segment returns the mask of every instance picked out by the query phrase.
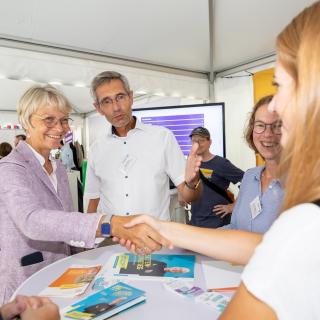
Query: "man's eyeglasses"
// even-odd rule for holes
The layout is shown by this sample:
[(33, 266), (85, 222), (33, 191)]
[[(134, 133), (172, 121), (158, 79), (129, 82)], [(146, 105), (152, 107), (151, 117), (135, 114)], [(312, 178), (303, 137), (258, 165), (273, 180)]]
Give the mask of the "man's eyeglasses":
[(273, 123), (269, 124), (267, 124), (261, 121), (255, 121), (253, 125), (253, 131), (258, 134), (260, 134), (264, 133), (268, 126), (270, 126), (270, 128), (273, 134), (281, 134), (282, 121), (277, 121)]
[(99, 103), (100, 107), (105, 108), (111, 107), (115, 102), (121, 104), (127, 100), (128, 94), (126, 93), (120, 93), (116, 95), (114, 99), (113, 99), (109, 97), (104, 98), (99, 101)]
[(56, 126), (58, 123), (58, 121), (63, 128), (68, 128), (72, 123), (73, 121), (74, 120), (68, 117), (64, 117), (59, 119), (55, 117), (51, 116), (43, 117), (39, 115), (35, 114), (32, 115), (35, 116), (42, 120), (48, 128), (52, 128)]

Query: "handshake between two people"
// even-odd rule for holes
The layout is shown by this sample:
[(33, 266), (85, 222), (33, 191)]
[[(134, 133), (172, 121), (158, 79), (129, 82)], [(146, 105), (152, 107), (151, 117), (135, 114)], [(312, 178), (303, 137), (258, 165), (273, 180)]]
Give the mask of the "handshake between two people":
[(111, 220), (111, 228), (113, 237), (112, 238), (114, 242), (119, 242), (121, 245), (126, 247), (128, 251), (141, 255), (146, 255), (159, 250), (163, 247), (173, 249), (173, 245), (167, 238), (165, 234), (165, 222), (163, 221), (157, 220), (150, 216), (144, 214), (140, 215), (134, 215), (129, 217), (117, 216), (113, 216)]

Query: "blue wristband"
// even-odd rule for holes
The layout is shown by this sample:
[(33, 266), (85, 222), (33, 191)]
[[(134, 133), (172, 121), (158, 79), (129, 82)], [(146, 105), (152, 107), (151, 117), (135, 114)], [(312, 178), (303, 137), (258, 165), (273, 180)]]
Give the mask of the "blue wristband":
[(111, 235), (111, 228), (110, 223), (102, 223), (101, 226), (101, 236), (104, 237), (110, 237)]

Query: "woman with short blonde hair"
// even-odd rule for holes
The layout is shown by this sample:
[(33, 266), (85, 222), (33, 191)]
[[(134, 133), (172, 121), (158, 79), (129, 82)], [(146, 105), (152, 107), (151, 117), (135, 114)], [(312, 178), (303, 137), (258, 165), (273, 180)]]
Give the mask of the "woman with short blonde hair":
[(42, 268), (70, 254), (70, 246), (89, 248), (94, 246), (96, 234), (102, 215), (97, 213), (89, 215), (74, 212), (67, 174), (62, 164), (50, 157), (50, 150), (60, 147), (60, 142), (69, 130), (71, 106), (66, 97), (53, 87), (49, 85), (35, 85), (28, 89), (21, 98), (18, 105), (18, 112), (19, 120), (27, 134), (26, 141), (20, 141), (10, 154), (0, 161), (0, 177), (5, 182), (0, 184), (0, 282), (0, 305), (8, 300), (18, 286), (28, 277)]

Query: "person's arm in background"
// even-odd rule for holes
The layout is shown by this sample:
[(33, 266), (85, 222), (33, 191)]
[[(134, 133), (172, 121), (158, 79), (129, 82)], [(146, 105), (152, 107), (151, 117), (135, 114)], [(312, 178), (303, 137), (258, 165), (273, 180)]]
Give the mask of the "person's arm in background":
[[(129, 223), (124, 226), (129, 228), (141, 223), (146, 223), (154, 229), (158, 231), (161, 235), (167, 239), (175, 246), (197, 252), (204, 255), (212, 257), (216, 259), (227, 261), (233, 263), (244, 265), (248, 262), (256, 247), (262, 240), (262, 234), (248, 232), (237, 230), (227, 230), (195, 227), (173, 222), (160, 221), (146, 215), (138, 216)], [(135, 251), (135, 246), (128, 242), (127, 243), (123, 242), (130, 251)]]
[(8, 303), (4, 305), (0, 308), (0, 315), (3, 320), (12, 320), (16, 319), (29, 320), (56, 320), (60, 319), (58, 307), (50, 299), (41, 297), (35, 297), (17, 296), (13, 301)]

